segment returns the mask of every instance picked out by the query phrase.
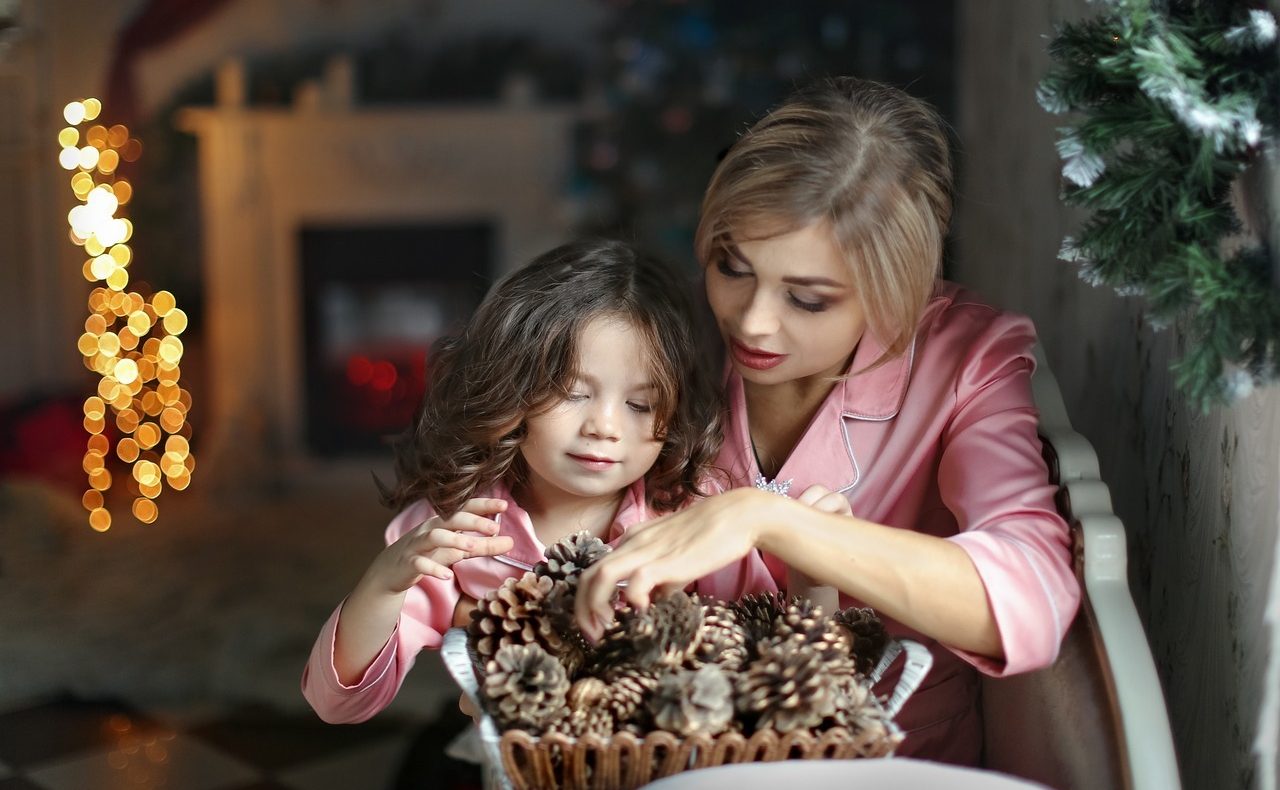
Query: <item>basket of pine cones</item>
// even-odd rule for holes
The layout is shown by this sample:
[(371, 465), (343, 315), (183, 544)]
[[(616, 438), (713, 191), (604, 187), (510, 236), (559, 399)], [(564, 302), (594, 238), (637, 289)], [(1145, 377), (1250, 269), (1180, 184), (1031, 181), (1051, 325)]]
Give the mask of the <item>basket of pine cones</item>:
[[(448, 631), (441, 653), (451, 673), (483, 714), (479, 724), (489, 783), (499, 788), (604, 788), (628, 790), (680, 771), (729, 763), (786, 759), (874, 757), (890, 755), (904, 737), (892, 718), (927, 673), (932, 657), (919, 643), (891, 640), (871, 609), (852, 608), (828, 614), (804, 598), (762, 593), (729, 603), (677, 592), (656, 600), (644, 612), (621, 607), (615, 622), (595, 645), (589, 644), (574, 623), (574, 598), (580, 573), (610, 549), (584, 531), (547, 548), (545, 561), (521, 577), (509, 579), (479, 602), (468, 627)], [(905, 650), (908, 659), (897, 688), (889, 700), (880, 700), (870, 689), (894, 657)]]

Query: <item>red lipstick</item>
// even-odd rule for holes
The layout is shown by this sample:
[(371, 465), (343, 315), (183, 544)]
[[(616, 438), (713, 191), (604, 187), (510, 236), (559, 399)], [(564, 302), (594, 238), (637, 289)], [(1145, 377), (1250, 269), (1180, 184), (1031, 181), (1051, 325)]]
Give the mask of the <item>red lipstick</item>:
[(776, 354), (744, 345), (734, 339), (731, 343), (731, 350), (735, 359), (744, 366), (757, 370), (765, 370), (773, 368), (785, 360), (788, 355), (784, 354)]

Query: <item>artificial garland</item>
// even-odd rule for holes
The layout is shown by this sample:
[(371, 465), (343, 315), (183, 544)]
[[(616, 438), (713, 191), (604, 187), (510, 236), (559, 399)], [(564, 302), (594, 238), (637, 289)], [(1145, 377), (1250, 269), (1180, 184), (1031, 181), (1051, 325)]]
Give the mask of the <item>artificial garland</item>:
[(1224, 251), (1224, 241), (1242, 227), (1229, 201), (1232, 183), (1256, 156), (1275, 125), (1277, 101), (1276, 19), (1267, 11), (1229, 2), (1108, 0), (1096, 16), (1057, 28), (1049, 49), (1055, 63), (1038, 87), (1037, 100), (1049, 113), (1078, 113), (1078, 122), (1060, 129), (1057, 150), (1063, 161), (1064, 201), (1092, 212), (1078, 233), (1065, 239), (1059, 257), (1079, 265), (1081, 278), (1093, 285), (1114, 287), (1120, 295), (1145, 297), (1148, 322), (1158, 329), (1182, 319), (1187, 332), (1187, 347), (1172, 365), (1178, 387), (1205, 411), (1214, 403), (1229, 403), (1277, 377), (1276, 356), (1280, 338), (1280, 301), (1272, 283), (1272, 260), (1265, 246), (1253, 245)]

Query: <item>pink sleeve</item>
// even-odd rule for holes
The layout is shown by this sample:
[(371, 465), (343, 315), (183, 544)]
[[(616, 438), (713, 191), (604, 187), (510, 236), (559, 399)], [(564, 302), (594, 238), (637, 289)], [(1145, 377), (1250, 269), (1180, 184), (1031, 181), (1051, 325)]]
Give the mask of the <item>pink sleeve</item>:
[[(334, 642), (342, 609), (340, 604), (325, 624), (313, 648), (302, 678), (302, 693), (321, 719), (330, 723), (353, 723), (367, 720), (385, 708), (394, 698), (421, 649), (440, 647), (444, 632), (452, 623), (453, 613), (460, 596), (456, 581), (426, 577), (407, 591), (398, 623), (387, 642), (360, 679), (348, 687), (339, 680), (334, 663)], [(406, 509), (393, 520), (386, 530), (386, 541), (388, 545), (432, 515), (432, 510), (426, 502), (420, 502)]]
[(1037, 431), (1038, 418), (1030, 388), (1035, 337), (1031, 322), (1022, 316), (1000, 315), (972, 345), (958, 381), (956, 410), (945, 433), (937, 480), (942, 500), (958, 521), (960, 533), (949, 539), (967, 552), (985, 586), (1005, 654), (1004, 662), (959, 650), (951, 651), (987, 675), (1005, 676), (1051, 665), (1079, 604), (1080, 590), (1070, 562), (1070, 534), (1054, 503), (1055, 486), (1050, 485)]

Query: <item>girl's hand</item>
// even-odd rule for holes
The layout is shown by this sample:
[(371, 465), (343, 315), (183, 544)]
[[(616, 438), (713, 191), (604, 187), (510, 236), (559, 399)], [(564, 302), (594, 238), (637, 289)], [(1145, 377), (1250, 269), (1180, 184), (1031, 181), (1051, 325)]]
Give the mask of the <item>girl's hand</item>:
[(579, 626), (590, 639), (598, 639), (613, 617), (612, 598), (619, 582), (627, 582), (621, 593), (634, 608), (646, 608), (655, 589), (660, 592), (683, 588), (689, 583), (741, 559), (756, 547), (759, 536), (758, 524), (764, 523), (768, 513), (783, 499), (754, 489), (740, 488), (704, 499), (679, 512), (652, 521), (642, 529), (630, 531), (616, 549), (603, 557), (583, 573), (576, 598), (575, 613)]
[[(508, 504), (502, 499), (476, 498), (468, 500), (461, 510), (447, 519), (437, 515), (419, 525), (382, 551), (375, 559), (366, 577), (372, 586), (392, 594), (402, 594), (426, 575), (446, 580), (453, 578), (450, 566), (466, 558), (504, 554), (513, 547), (512, 537), (498, 535), (498, 522), (485, 516), (501, 514)], [(466, 532), (479, 533), (470, 536)]]
[(851, 506), (844, 495), (832, 491), (820, 485), (813, 485), (808, 488), (798, 497), (798, 501), (811, 506), (820, 511), (840, 515), (853, 516)]

